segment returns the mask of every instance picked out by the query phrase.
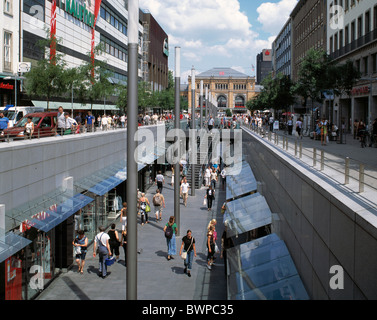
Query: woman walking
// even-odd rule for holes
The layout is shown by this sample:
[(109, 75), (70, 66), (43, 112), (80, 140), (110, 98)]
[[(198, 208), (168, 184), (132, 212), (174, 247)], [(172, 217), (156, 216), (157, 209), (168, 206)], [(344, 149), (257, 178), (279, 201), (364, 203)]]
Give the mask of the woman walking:
[(207, 204), (208, 210), (209, 212), (212, 208), (212, 204), (214, 199), (215, 201), (215, 190), (213, 190), (212, 186), (209, 186), (209, 188), (207, 190), (205, 197), (207, 200)]
[(172, 216), (169, 219), (169, 221), (165, 226), (163, 230), (165, 234), (167, 245), (168, 253), (167, 260), (174, 259), (173, 255), (176, 255), (176, 235), (178, 231), (177, 226), (175, 222), (175, 218), (176, 217)]
[(121, 243), (124, 251), (125, 261), (125, 266), (127, 266), (127, 229), (126, 229), (122, 231)]
[(120, 221), (122, 225), (122, 231), (126, 230), (127, 224), (127, 202), (124, 202), (123, 204), (123, 208), (121, 209), (120, 216)]
[(321, 137), (321, 145), (327, 145), (327, 127), (328, 123), (324, 116), (321, 122), (320, 121)]
[(141, 218), (141, 225), (144, 226), (144, 220), (146, 224), (149, 223), (148, 219), (149, 221), (148, 215), (149, 211), (147, 210), (147, 206), (151, 207), (150, 206), (149, 200), (145, 197), (145, 193), (142, 193), (141, 196), (140, 200), (139, 198), (139, 203)]
[(86, 237), (84, 231), (79, 229), (78, 234), (73, 243), (74, 247), (76, 248), (80, 248), (80, 253), (76, 253), (76, 262), (78, 266), (78, 272), (82, 274), (83, 274), (83, 270), (85, 263), (85, 259), (87, 251), (88, 242), (88, 238)]
[(208, 251), (207, 260), (207, 267), (210, 271), (212, 269), (213, 261), (215, 250), (215, 244), (214, 235), (215, 227), (212, 225), (210, 225), (210, 226), (207, 233), (207, 247)]
[(195, 240), (192, 236), (192, 234), (191, 230), (188, 230), (186, 236), (182, 238), (182, 242), (179, 254), (182, 255), (182, 251), (187, 253), (186, 259), (184, 261), (184, 267), (185, 265), (184, 273), (187, 273), (188, 277), (191, 277), (192, 264), (194, 255), (196, 258), (197, 254), (196, 253)]
[(119, 259), (119, 252), (120, 242), (119, 238), (118, 233), (115, 229), (116, 225), (113, 223), (111, 226), (111, 230), (108, 231), (108, 234), (110, 238), (109, 240), (110, 250), (110, 252), (111, 250), (113, 257), (115, 253), (116, 261), (120, 260)]

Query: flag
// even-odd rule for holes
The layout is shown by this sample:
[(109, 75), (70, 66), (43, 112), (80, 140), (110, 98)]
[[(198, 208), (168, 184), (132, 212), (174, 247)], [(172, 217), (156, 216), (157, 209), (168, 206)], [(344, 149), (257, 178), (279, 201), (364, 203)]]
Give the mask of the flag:
[(51, 14), (50, 29), (51, 27), (50, 36), (51, 41), (50, 48), (50, 61), (54, 64), (55, 64), (56, 52), (56, 0), (52, 0), (51, 9)]
[(255, 66), (253, 64), (252, 66), (252, 70), (254, 73), (255, 69)]

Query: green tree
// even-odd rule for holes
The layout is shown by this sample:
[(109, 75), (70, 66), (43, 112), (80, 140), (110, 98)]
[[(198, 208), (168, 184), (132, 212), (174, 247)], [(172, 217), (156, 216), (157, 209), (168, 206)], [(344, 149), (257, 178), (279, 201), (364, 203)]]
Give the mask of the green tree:
[(57, 51), (55, 57), (51, 57), (49, 48), (52, 46), (56, 46), (62, 41), (53, 37), (51, 38), (48, 30), (46, 39), (39, 41), (38, 45), (44, 53), (44, 58), (39, 60), (36, 64), (32, 66), (31, 71), (25, 74), (25, 84), (28, 95), (41, 97), (47, 99), (47, 111), (49, 108), (51, 98), (60, 96), (67, 91), (67, 78), (68, 76), (65, 70), (66, 64), (63, 59), (63, 55)]

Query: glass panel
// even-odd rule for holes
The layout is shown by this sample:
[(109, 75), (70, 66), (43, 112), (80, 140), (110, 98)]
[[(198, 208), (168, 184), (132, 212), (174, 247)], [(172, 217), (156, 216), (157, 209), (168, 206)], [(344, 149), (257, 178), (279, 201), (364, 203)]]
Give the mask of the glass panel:
[(255, 177), (250, 167), (246, 162), (242, 162), (242, 164), (236, 163), (230, 170), (226, 170), (226, 198), (227, 200), (238, 197), (245, 194), (257, 191), (257, 182)]
[(23, 237), (19, 236), (12, 232), (9, 232), (4, 235), (0, 237), (0, 263), (4, 261), (8, 258), (22, 249), (32, 242), (31, 241)]
[(231, 201), (226, 204), (226, 211), (224, 215), (223, 221), (226, 222), (227, 221), (228, 228), (227, 229), (227, 237), (230, 237), (247, 232), (266, 225), (271, 224), (272, 220), (271, 212), (265, 198), (258, 193)]

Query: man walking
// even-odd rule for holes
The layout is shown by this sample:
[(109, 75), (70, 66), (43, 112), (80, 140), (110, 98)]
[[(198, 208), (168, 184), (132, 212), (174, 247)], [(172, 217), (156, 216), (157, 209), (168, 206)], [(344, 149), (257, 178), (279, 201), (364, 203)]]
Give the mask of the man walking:
[(157, 187), (162, 194), (162, 192), (164, 181), (164, 177), (161, 172), (162, 171), (158, 171), (158, 173), (155, 179), (155, 181), (157, 185)]
[(95, 118), (91, 113), (91, 111), (88, 111), (88, 114), (85, 119), (85, 127), (87, 128), (87, 132), (92, 132), (95, 120)]
[(105, 263), (107, 258), (112, 255), (110, 248), (109, 243), (110, 236), (106, 233), (104, 232), (106, 227), (100, 226), (99, 229), (100, 232), (96, 235), (93, 247), (93, 257), (96, 257), (97, 252), (96, 250), (98, 247), (99, 263), (99, 276), (101, 276), (104, 280), (107, 276), (107, 268), (106, 263)]
[(64, 111), (63, 107), (60, 106), (58, 109), (57, 120), (57, 128), (58, 132), (56, 132), (60, 135), (63, 135), (65, 130), (65, 118)]
[(165, 200), (163, 195), (161, 194), (159, 188), (158, 190), (157, 188), (156, 193), (153, 198), (153, 203), (155, 211), (156, 221), (157, 222), (162, 220), (162, 207), (165, 208)]
[(9, 126), (9, 119), (7, 117), (6, 118), (2, 112), (0, 114), (0, 133), (4, 130), (8, 128)]
[(188, 185), (186, 177), (184, 177), (182, 182), (180, 190), (180, 194), (182, 195), (184, 205), (187, 206), (187, 202), (189, 190), (189, 183)]
[(213, 128), (214, 124), (214, 120), (212, 116), (210, 116), (210, 118), (208, 122), (208, 129), (210, 132)]

